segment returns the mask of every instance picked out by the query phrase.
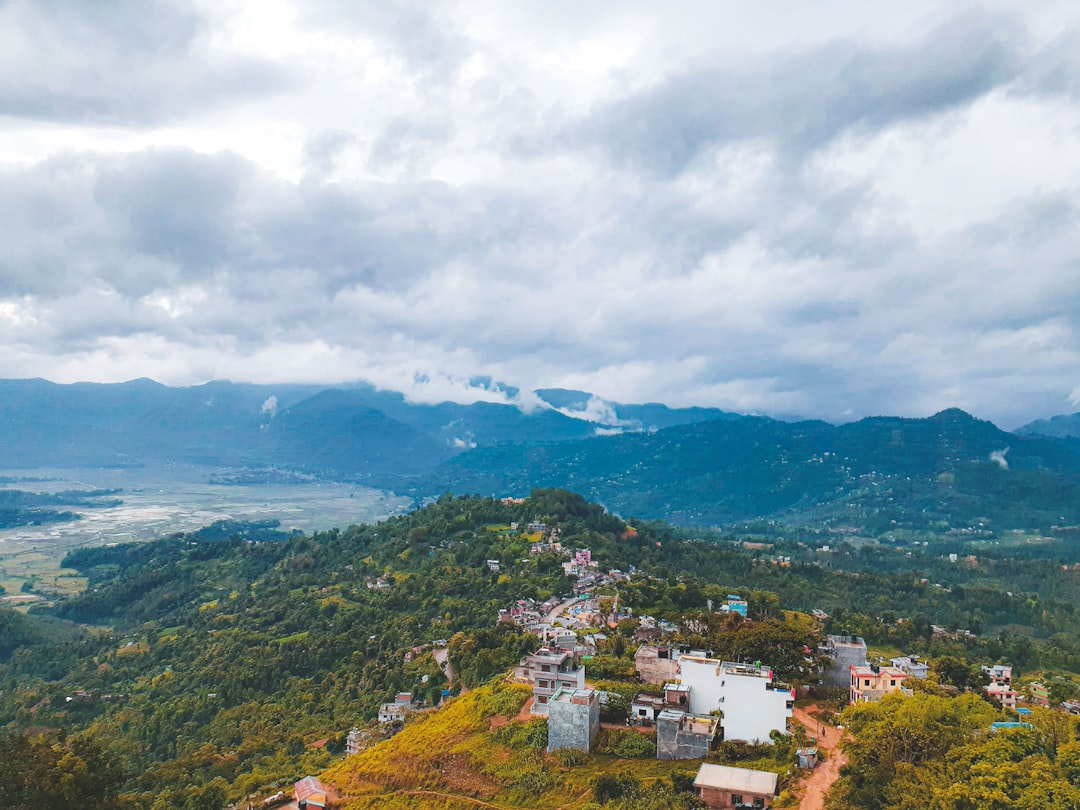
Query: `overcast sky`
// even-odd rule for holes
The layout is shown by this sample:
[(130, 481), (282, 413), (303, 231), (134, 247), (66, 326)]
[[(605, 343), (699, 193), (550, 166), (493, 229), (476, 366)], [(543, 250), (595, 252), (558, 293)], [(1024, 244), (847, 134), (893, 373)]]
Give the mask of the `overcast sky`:
[(737, 411), (846, 420), (873, 414), (925, 415), (956, 405), (1010, 428), (1033, 418), (1080, 409), (1080, 11), (1075, 2), (959, 3), (769, 2), (471, 2), (0, 0), (0, 376), (109, 381), (148, 376), (173, 385), (225, 379), (265, 382), (366, 380), (425, 399), (495, 397), (465, 387), (481, 374), (517, 387), (578, 387), (618, 401), (709, 405)]

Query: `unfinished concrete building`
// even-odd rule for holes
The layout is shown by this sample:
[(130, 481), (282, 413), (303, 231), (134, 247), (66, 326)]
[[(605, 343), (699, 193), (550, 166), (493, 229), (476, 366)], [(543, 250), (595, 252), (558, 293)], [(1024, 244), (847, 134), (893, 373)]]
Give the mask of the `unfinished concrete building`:
[(594, 689), (560, 689), (548, 700), (548, 743), (547, 750), (551, 752), (563, 748), (572, 748), (589, 752), (600, 726), (600, 711), (599, 696)]
[(705, 758), (713, 748), (718, 733), (719, 717), (707, 715), (696, 715), (673, 709), (665, 709), (656, 716), (657, 742), (657, 758), (664, 760)]

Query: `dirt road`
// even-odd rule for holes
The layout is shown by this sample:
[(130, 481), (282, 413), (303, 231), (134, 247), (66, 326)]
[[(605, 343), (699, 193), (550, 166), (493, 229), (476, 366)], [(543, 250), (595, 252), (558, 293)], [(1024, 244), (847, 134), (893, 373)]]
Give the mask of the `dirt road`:
[[(812, 705), (805, 709), (795, 708), (793, 717), (806, 727), (811, 736), (816, 737), (819, 750), (826, 753), (827, 760), (819, 764), (816, 769), (799, 784), (802, 795), (799, 810), (823, 810), (825, 796), (832, 785), (839, 777), (840, 768), (847, 762), (846, 758), (838, 748), (843, 732), (835, 727), (824, 724), (811, 715), (817, 708)], [(823, 736), (822, 728), (826, 729)]]

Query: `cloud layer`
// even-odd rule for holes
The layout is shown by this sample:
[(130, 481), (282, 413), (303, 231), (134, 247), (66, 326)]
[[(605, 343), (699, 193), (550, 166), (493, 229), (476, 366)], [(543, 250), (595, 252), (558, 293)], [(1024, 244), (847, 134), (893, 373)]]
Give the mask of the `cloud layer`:
[(1069, 6), (918, 4), (884, 14), (853, 3), (775, 5), (737, 13), (717, 5), (600, 4), (584, 18), (571, 4), (261, 3), (13, 2), (0, 5), (0, 133), (7, 158), (0, 176), (0, 376), (114, 380), (146, 375), (177, 384), (211, 379), (332, 382), (362, 378), (424, 398), (491, 398), (468, 383), (479, 374), (523, 388), (574, 387), (620, 401), (653, 401), (839, 420), (877, 413), (924, 414), (957, 405), (1010, 426), (1072, 407), (1080, 381), (1080, 59), (1080, 16)]

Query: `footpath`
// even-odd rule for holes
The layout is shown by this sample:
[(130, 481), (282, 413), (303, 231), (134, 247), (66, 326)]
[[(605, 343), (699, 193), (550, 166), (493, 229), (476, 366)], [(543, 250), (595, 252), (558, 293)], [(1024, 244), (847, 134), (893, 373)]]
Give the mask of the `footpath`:
[(839, 777), (840, 769), (848, 761), (839, 748), (843, 733), (841, 729), (824, 723), (812, 715), (818, 710), (815, 704), (804, 708), (795, 707), (794, 718), (804, 725), (811, 737), (816, 737), (819, 751), (825, 753), (825, 761), (818, 764), (814, 771), (801, 781), (799, 790), (803, 793), (800, 803), (800, 810), (824, 810), (824, 802), (826, 794)]

